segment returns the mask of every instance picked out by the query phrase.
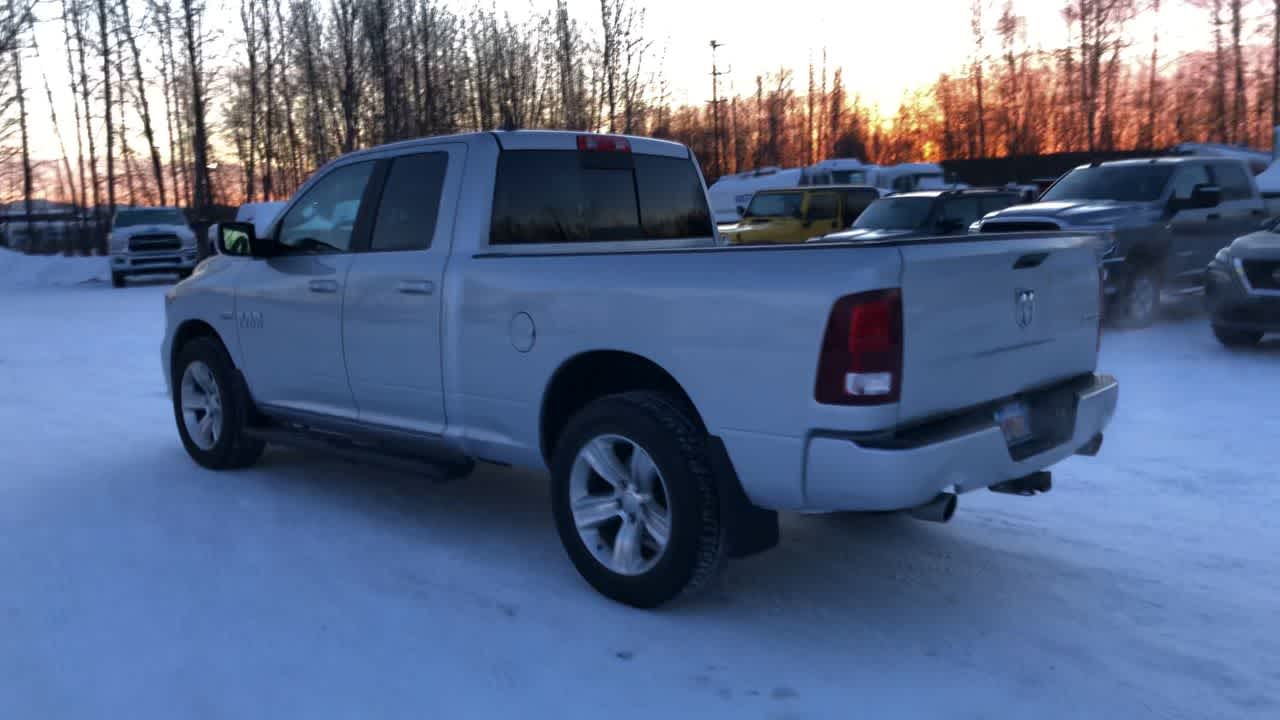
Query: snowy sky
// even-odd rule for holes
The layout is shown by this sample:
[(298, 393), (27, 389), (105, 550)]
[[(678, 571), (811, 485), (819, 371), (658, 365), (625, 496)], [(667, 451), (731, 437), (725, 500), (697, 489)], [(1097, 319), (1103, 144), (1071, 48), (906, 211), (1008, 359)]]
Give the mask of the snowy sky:
[[(846, 87), (886, 115), (892, 114), (905, 93), (930, 84), (939, 73), (961, 67), (971, 55), (970, 0), (857, 0), (785, 2), (778, 0), (736, 0), (732, 3), (691, 0), (648, 0), (646, 33), (656, 41), (649, 62), (654, 69), (661, 62), (675, 102), (702, 103), (711, 97), (709, 40), (725, 43), (720, 52), (721, 68), (733, 71), (723, 79), (728, 92), (750, 93), (756, 76), (785, 66), (794, 70), (797, 90), (804, 86), (806, 69), (811, 57), (817, 64), (825, 47), (830, 67), (843, 66)], [(29, 57), (29, 99), (34, 147), (37, 158), (53, 158), (59, 154), (38, 69), (43, 67), (52, 88), (64, 133), (73, 153), (72, 117), (60, 23), (56, 21), (57, 5), (46, 2), (39, 11), (44, 21), (38, 31), (41, 63)], [(1168, 1), (1158, 18), (1149, 12), (1132, 25), (1135, 53), (1148, 53), (1151, 30), (1159, 24), (1163, 54), (1208, 46), (1209, 28), (1204, 13)], [(1058, 47), (1066, 41), (1066, 28), (1060, 14), (1062, 0), (1018, 0), (1015, 6), (1026, 18), (1028, 40), (1033, 46)], [(229, 40), (235, 38), (237, 0), (210, 0), (211, 25), (224, 33), (223, 53), (231, 48)], [(599, 17), (599, 0), (568, 0), (572, 14), (593, 32)], [(550, 7), (555, 0), (495, 0), (500, 8), (508, 7), (514, 15)], [(986, 25), (993, 26), (1004, 0), (987, 0)], [(992, 34), (987, 41), (990, 50), (999, 51), (999, 39)], [(473, 0), (457, 0), (454, 4), (467, 7)], [(213, 57), (210, 64), (215, 67), (226, 58)], [(158, 92), (153, 106), (163, 106)]]

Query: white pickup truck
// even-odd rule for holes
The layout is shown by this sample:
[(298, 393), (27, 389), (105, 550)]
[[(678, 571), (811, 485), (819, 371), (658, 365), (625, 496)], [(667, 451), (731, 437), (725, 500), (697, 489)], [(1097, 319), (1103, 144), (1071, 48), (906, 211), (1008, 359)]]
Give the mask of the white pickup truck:
[(778, 542), (777, 511), (909, 510), (927, 520), (949, 519), (959, 493), (986, 488), (1027, 495), (1050, 488), (1047, 467), (1075, 453), (1095, 454), (1117, 404), (1117, 382), (1095, 372), (1099, 337), (1099, 272), (1093, 237), (1057, 233), (793, 246), (718, 246), (700, 171), (686, 146), (644, 138), (522, 131), (423, 139), (352, 153), (315, 172), (262, 237), (247, 223), (219, 226), (220, 251), (167, 294), (162, 357), (179, 435), (194, 461), (216, 470), (251, 466), (269, 443), (292, 443), (463, 475), (476, 461), (549, 470), (555, 523), (573, 565), (596, 590), (623, 603), (651, 608), (707, 581), (727, 557), (757, 553)]

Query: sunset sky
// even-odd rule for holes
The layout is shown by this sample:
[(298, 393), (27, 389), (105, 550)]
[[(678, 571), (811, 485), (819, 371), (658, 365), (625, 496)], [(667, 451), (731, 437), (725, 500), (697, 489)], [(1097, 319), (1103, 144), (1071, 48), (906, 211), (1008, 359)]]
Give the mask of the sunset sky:
[[(892, 114), (905, 92), (931, 84), (939, 73), (961, 67), (972, 54), (969, 0), (845, 0), (838, 2), (763, 0), (737, 0), (733, 2), (701, 2), (697, 0), (650, 0), (647, 7), (646, 33), (655, 43), (646, 63), (654, 70), (661, 61), (675, 103), (703, 103), (711, 97), (709, 40), (725, 43), (719, 54), (722, 68), (733, 71), (723, 79), (722, 92), (752, 93), (755, 76), (786, 66), (795, 72), (795, 89), (803, 91), (810, 57), (817, 63), (825, 47), (830, 68), (842, 65), (847, 89), (887, 115)], [(35, 157), (51, 160), (58, 152), (38, 69), (44, 68), (54, 93), (64, 135), (74, 154), (73, 125), (61, 26), (56, 20), (57, 4), (43, 3), (38, 12), (45, 21), (38, 30), (41, 63), (32, 55), (28, 61), (28, 99)], [(1184, 3), (1168, 3), (1158, 18), (1149, 13), (1130, 25), (1135, 43), (1130, 53), (1148, 53), (1152, 28), (1159, 22), (1163, 55), (1208, 47), (1210, 38), (1206, 12), (1188, 9)], [(1066, 26), (1060, 15), (1061, 0), (1017, 0), (1014, 8), (1027, 18), (1028, 41), (1034, 46), (1059, 47), (1066, 41)], [(211, 48), (209, 67), (224, 67), (238, 40), (238, 0), (210, 0), (211, 22), (222, 31), (222, 39)], [(571, 13), (593, 32), (599, 21), (599, 0), (569, 0)], [(553, 6), (553, 0), (497, 0), (519, 18), (531, 7), (541, 10)], [(993, 26), (1004, 0), (987, 0), (987, 26)], [(992, 31), (987, 41), (989, 51), (999, 53), (999, 40)], [(157, 92), (154, 101), (159, 108), (163, 102)]]

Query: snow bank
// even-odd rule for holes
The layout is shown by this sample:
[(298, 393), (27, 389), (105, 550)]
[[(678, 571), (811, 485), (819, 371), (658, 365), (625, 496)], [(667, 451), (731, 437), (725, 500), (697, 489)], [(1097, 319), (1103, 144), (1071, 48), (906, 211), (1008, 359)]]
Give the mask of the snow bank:
[(81, 257), (66, 257), (59, 255), (27, 255), (6, 249), (0, 249), (0, 290), (66, 286), (106, 281), (110, 275), (107, 259), (100, 256)]

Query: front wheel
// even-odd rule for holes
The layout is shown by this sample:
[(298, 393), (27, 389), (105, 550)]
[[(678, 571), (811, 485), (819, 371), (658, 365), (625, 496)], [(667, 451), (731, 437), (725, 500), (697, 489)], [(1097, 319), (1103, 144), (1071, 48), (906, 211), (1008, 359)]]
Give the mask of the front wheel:
[(654, 392), (634, 392), (601, 398), (584, 408), (570, 422), (556, 446), (552, 464), (552, 505), (559, 536), (569, 557), (583, 578), (604, 596), (635, 607), (652, 608), (705, 584), (723, 565), (728, 541), (720, 515), (718, 490), (708, 457), (706, 435), (674, 400)]
[(123, 288), (125, 285), (125, 277), (122, 273), (112, 272), (111, 275), (111, 280), (113, 288)]
[(1215, 336), (1223, 346), (1232, 348), (1239, 347), (1249, 347), (1256, 346), (1262, 339), (1264, 333), (1252, 331), (1235, 330), (1216, 325), (1211, 328)]
[(248, 467), (257, 461), (264, 451), (265, 443), (247, 435), (246, 429), (249, 410), (247, 397), (237, 384), (234, 366), (222, 345), (212, 338), (200, 337), (185, 344), (179, 352), (172, 375), (172, 399), (176, 423), (182, 442), (189, 455), (200, 465), (216, 470)]
[(1148, 266), (1135, 269), (1114, 308), (1118, 323), (1125, 327), (1142, 328), (1150, 326), (1156, 319), (1160, 306), (1161, 276), (1156, 268)]

